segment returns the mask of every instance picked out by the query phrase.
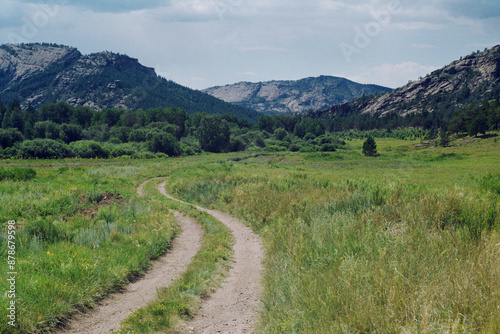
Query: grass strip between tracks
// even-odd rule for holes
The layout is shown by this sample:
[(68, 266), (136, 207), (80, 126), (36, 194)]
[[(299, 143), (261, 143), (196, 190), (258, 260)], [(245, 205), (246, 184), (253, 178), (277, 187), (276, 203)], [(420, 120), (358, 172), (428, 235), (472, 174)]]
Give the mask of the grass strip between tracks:
[(232, 253), (233, 237), (228, 228), (211, 216), (194, 209), (190, 206), (170, 200), (159, 194), (156, 188), (162, 179), (154, 179), (147, 183), (144, 189), (144, 193), (155, 198), (162, 198), (170, 209), (182, 212), (186, 215), (193, 217), (202, 226), (204, 233), (202, 240), (202, 247), (181, 277), (167, 288), (159, 290), (157, 299), (147, 306), (136, 311), (123, 323), (120, 333), (142, 333), (175, 330), (196, 313), (201, 303), (201, 299), (209, 295), (228, 271), (229, 263)]

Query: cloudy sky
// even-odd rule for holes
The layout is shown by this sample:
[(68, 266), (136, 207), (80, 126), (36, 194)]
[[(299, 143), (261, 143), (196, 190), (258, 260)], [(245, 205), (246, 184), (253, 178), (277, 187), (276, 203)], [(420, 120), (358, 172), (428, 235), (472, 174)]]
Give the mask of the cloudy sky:
[(107, 50), (138, 58), (142, 64), (155, 68), (159, 75), (189, 87), (199, 89), (243, 81), (291, 80), (320, 75), (342, 76), (363, 83), (374, 83), (395, 88), (430, 72), (474, 51), (500, 44), (500, 1), (494, 0), (139, 0), (0, 0), (0, 43), (48, 42), (74, 46), (85, 54)]

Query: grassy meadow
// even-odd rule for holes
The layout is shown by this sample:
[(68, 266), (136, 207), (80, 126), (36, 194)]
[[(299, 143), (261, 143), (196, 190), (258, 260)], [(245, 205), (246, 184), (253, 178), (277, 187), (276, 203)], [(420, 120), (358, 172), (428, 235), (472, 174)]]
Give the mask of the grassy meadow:
[(190, 161), (190, 168), (172, 169), (170, 192), (188, 201), (228, 211), (248, 222), (264, 239), (267, 249), (264, 306), (258, 331), (262, 333), (464, 333), (473, 332), (500, 333), (500, 209), (499, 205), (500, 159), (500, 145), (495, 138), (470, 140), (466, 138), (453, 141), (453, 147), (445, 148), (430, 147), (415, 148), (421, 141), (377, 140), (380, 156), (369, 159), (361, 155), (362, 140), (349, 142), (350, 150), (328, 153), (235, 156), (221, 159)]
[(3, 167), (4, 174), (12, 176), (0, 181), (0, 216), (5, 228), (0, 239), (3, 260), (0, 264), (2, 270), (0, 319), (7, 319), (7, 308), (10, 300), (7, 296), (7, 272), (13, 271), (7, 267), (7, 221), (16, 220), (15, 248), (16, 293), (16, 328), (9, 326), (5, 320), (0, 323), (0, 332), (13, 332), (30, 333), (48, 330), (62, 322), (72, 313), (86, 309), (110, 292), (118, 290), (125, 283), (143, 273), (153, 259), (164, 253), (170, 242), (177, 232), (177, 227), (170, 211), (157, 199), (148, 196), (142, 197), (135, 196), (135, 188), (139, 181), (159, 174), (158, 170), (137, 165), (117, 166), (74, 166), (59, 162), (54, 167), (44, 162), (31, 169), (37, 174), (31, 179), (16, 180), (12, 175), (26, 175), (25, 169), (18, 167)]
[[(204, 248), (186, 274), (170, 288), (160, 292), (158, 299), (129, 318), (121, 332), (145, 332), (166, 331), (195, 313), (201, 297), (209, 291), (230, 255), (230, 236), (217, 222), (161, 197), (154, 188), (162, 180), (167, 180), (167, 191), (183, 200), (226, 211), (240, 218), (262, 236), (266, 249), (263, 305), (257, 333), (499, 333), (500, 328), (500, 144), (496, 137), (473, 139), (467, 137), (452, 141), (452, 147), (442, 148), (432, 145), (416, 148), (420, 140), (377, 139), (379, 156), (368, 158), (361, 154), (362, 140), (348, 141), (348, 149), (335, 152), (295, 153), (274, 153), (250, 152), (202, 155), (185, 158), (123, 161), (118, 165), (63, 165), (68, 162), (33, 162), (36, 176), (24, 170), (18, 179), (12, 176), (14, 167), (5, 166), (0, 175), (11, 175), (0, 181), (0, 217), (6, 227), (9, 220), (16, 220), (16, 297), (18, 308), (16, 332), (38, 332), (58, 324), (75, 311), (87, 308), (96, 300), (145, 271), (151, 260), (163, 252), (177, 231), (170, 209), (182, 210), (195, 216), (205, 229)], [(8, 300), (5, 296), (6, 276), (2, 275), (0, 317), (6, 320)], [(148, 183), (143, 198), (135, 194), (135, 187), (147, 178), (164, 177)], [(3, 233), (0, 248), (7, 259), (7, 236)], [(8, 332), (7, 321), (2, 321), (0, 329)], [(7, 272), (7, 260), (0, 265)]]

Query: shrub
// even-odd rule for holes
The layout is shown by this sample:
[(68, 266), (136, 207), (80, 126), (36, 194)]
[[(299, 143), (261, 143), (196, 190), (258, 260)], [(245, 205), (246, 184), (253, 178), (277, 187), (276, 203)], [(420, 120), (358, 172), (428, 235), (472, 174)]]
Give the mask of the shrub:
[(73, 151), (75, 155), (81, 158), (109, 158), (109, 151), (105, 149), (99, 144), (93, 141), (84, 140), (84, 141), (71, 142), (70, 146)]
[(321, 146), (321, 151), (326, 152), (335, 152), (336, 150), (336, 145), (332, 143), (326, 143)]
[(108, 144), (104, 146), (104, 149), (108, 150), (110, 154), (110, 156), (114, 157), (118, 157), (126, 155), (130, 156), (139, 151), (139, 149), (130, 144), (116, 144), (118, 145), (108, 143)]
[(166, 154), (170, 156), (178, 156), (182, 154), (181, 150), (180, 145), (176, 138), (172, 134), (168, 133), (160, 133), (153, 136), (152, 140), (148, 142), (148, 147), (149, 151), (156, 153), (160, 152)]
[(16, 129), (0, 129), (0, 147), (4, 148), (8, 148), (13, 146), (16, 142), (22, 142), (24, 138), (23, 137), (21, 133), (21, 132)]
[(28, 168), (20, 167), (0, 168), (0, 181), (6, 179), (17, 181), (23, 181), (30, 180), (36, 177), (36, 172), (33, 168), (27, 167)]
[(140, 151), (142, 152), (138, 152), (133, 155), (132, 158), (137, 159), (152, 159), (156, 158), (155, 154), (151, 152), (147, 151)]
[(37, 220), (30, 222), (26, 225), (26, 231), (28, 235), (36, 237), (41, 240), (46, 242), (53, 243), (58, 241), (62, 238), (61, 234), (52, 222), (48, 219), (38, 218)]
[(19, 156), (23, 158), (38, 158), (43, 159), (60, 158), (64, 158), (73, 156), (73, 153), (67, 145), (63, 143), (50, 139), (36, 139), (34, 140), (29, 140), (22, 142), (18, 151)]

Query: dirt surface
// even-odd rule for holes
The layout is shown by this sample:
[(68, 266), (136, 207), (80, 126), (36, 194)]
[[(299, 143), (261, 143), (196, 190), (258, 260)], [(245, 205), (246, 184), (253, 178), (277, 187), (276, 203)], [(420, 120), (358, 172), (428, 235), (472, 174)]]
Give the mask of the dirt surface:
[[(201, 249), (202, 228), (192, 219), (175, 212), (175, 218), (183, 231), (173, 240), (170, 250), (164, 256), (153, 262), (152, 268), (139, 280), (125, 287), (124, 292), (111, 295), (86, 314), (77, 316), (68, 324), (66, 328), (59, 331), (59, 333), (107, 333), (120, 328), (120, 323), (136, 310), (145, 306), (157, 296), (157, 289), (167, 286), (177, 279), (187, 267), (193, 256)], [(144, 183), (136, 190), (141, 196)]]
[(112, 205), (113, 203), (117, 203), (122, 204), (126, 203), (126, 199), (119, 194), (107, 193), (103, 193), (101, 199), (96, 203), (90, 203), (85, 194), (82, 199), (83, 203), (87, 204), (92, 205), (92, 207), (80, 210), (79, 213), (84, 216), (88, 216), (89, 217), (94, 218), (98, 211), (100, 207), (108, 205)]
[[(226, 225), (231, 231), (235, 238), (233, 262), (232, 268), (220, 288), (205, 301), (195, 318), (188, 324), (183, 333), (249, 333), (253, 332), (260, 306), (261, 284), (263, 269), (262, 261), (264, 257), (263, 247), (259, 236), (246, 226), (235, 218), (225, 213), (215, 210), (210, 210), (195, 206), (198, 210), (208, 213)], [(165, 183), (158, 185), (160, 192), (171, 199), (178, 200), (168, 195), (164, 189)]]

